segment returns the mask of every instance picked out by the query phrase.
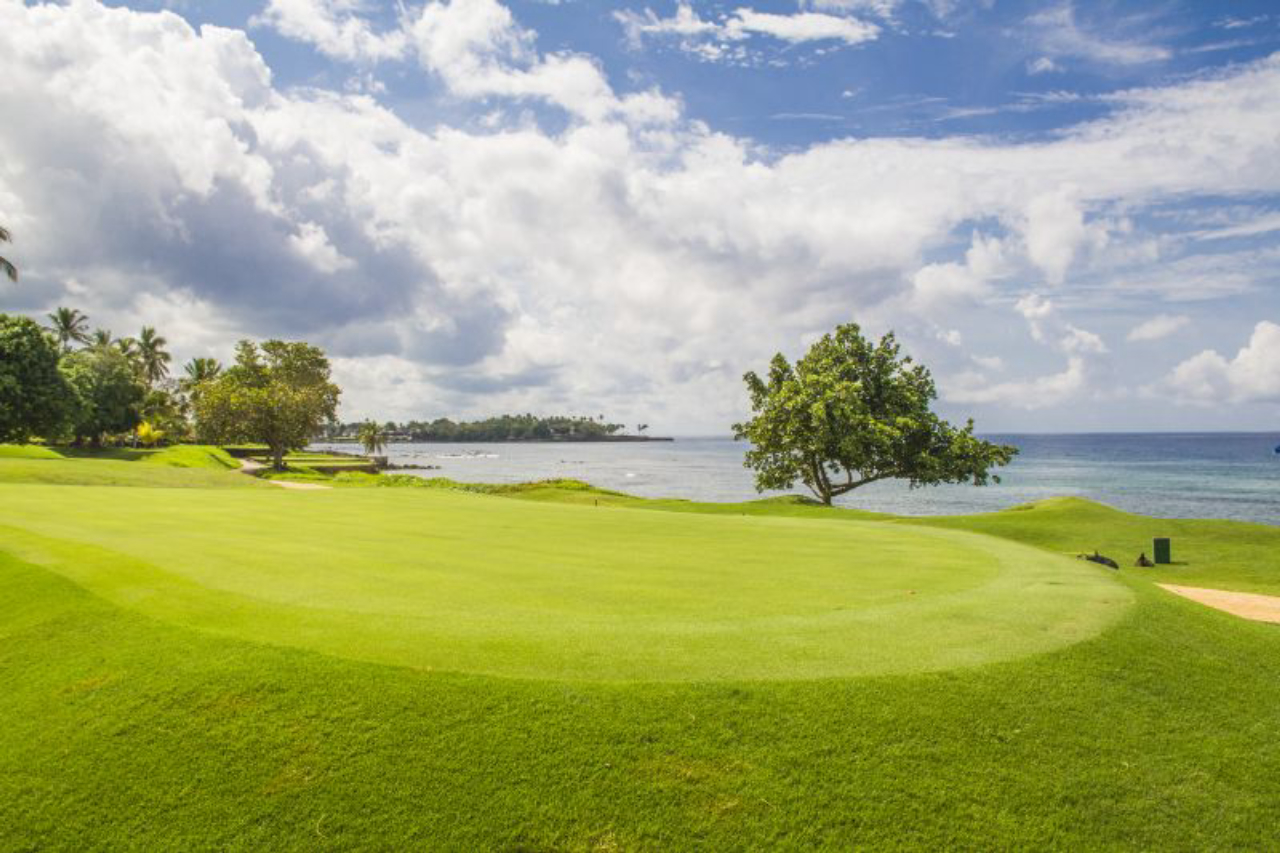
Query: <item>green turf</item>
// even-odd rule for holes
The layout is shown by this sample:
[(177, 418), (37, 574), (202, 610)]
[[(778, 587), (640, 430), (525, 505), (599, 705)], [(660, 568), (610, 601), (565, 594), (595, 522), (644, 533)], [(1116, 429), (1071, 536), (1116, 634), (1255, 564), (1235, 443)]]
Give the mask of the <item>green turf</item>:
[[(1152, 586), (1165, 573), (1126, 568), (1110, 575), (1061, 555), (1080, 548), (1119, 549), (1165, 525), (1074, 500), (965, 519), (929, 519), (949, 541), (1018, 543), (1057, 572), (1093, 572), (1133, 600), (1103, 632), (1046, 652), (933, 672), (798, 680), (603, 682), (467, 675), (369, 663), (346, 649), (233, 637), (179, 623), (171, 602), (193, 596), (212, 602), (204, 616), (252, 622), (254, 603), (241, 600), (256, 571), (274, 606), (332, 617), (352, 598), (421, 607), (412, 576), (383, 570), (365, 587), (330, 549), (388, 550), (387, 534), (428, 538), (436, 520), (451, 523), (433, 546), (456, 547), (470, 506), (488, 523), (470, 548), (534, 559), (508, 539), (523, 523), (609, 525), (608, 559), (635, 547), (642, 530), (710, 537), (756, 529), (836, 545), (872, 532), (909, 542), (922, 537), (920, 521), (867, 524), (864, 517), (782, 501), (726, 507), (631, 501), (649, 512), (609, 505), (619, 497), (545, 486), (497, 491), (523, 500), (434, 488), (221, 492), (0, 485), (0, 691), (0, 849), (491, 849), (508, 850), (751, 849), (1270, 849), (1280, 817), (1280, 631), (1179, 599)], [(1180, 580), (1195, 572), (1208, 585), (1274, 581), (1280, 571), (1275, 527), (1182, 521), (1173, 534)], [(238, 539), (237, 526), (289, 516), (303, 525), (276, 531), (275, 567), (252, 556), (265, 539)], [(764, 608), (796, 607), (817, 578), (760, 588)], [(744, 590), (710, 586), (725, 601), (724, 614), (742, 616)], [(864, 572), (855, 591), (870, 609), (881, 579)], [(637, 606), (671, 608), (679, 602), (643, 589)], [(289, 560), (310, 571), (308, 584), (280, 565)], [(96, 549), (143, 553), (153, 559), (107, 557)], [(491, 634), (508, 623), (471, 614)], [(493, 584), (528, 581), (515, 573), (490, 576)], [(1002, 622), (986, 613), (974, 617), (993, 632)], [(181, 551), (224, 554), (210, 563)], [(557, 554), (586, 547), (564, 539)], [(388, 621), (369, 614), (369, 631)]]
[[(1057, 498), (1013, 511), (976, 516), (929, 520), (929, 525), (966, 530), (975, 530), (1064, 553), (1098, 552), (1115, 557), (1125, 571), (1131, 571), (1146, 579), (1172, 583), (1280, 595), (1280, 527), (1240, 522), (1157, 519), (1125, 513), (1096, 503), (1074, 498)], [(1140, 552), (1151, 558), (1153, 537), (1170, 537), (1173, 545), (1173, 564), (1151, 568), (1132, 568)]]
[(21, 447), (3, 444), (0, 448), (0, 484), (96, 485), (177, 488), (263, 488), (265, 485), (235, 471), (239, 464), (221, 450), (215, 447), (188, 445), (153, 450), (122, 448), (109, 449)]
[(38, 445), (24, 445), (0, 444), (0, 460), (25, 459), (62, 459), (62, 455), (49, 447)]
[[(51, 568), (110, 600), (175, 623), (241, 637), (425, 669), (578, 680), (796, 679), (951, 668), (1038, 653), (1091, 636), (1120, 616), (1130, 597), (1104, 570), (994, 538), (870, 522), (695, 516), (507, 501), (439, 490), (334, 490), (323, 493), (194, 492), (175, 502), (165, 490), (137, 489), (122, 503), (103, 490), (0, 486), (0, 500), (13, 499), (3, 527), (8, 549)], [(137, 518), (148, 518), (148, 536), (137, 536)]]
[[(1123, 568), (1147, 580), (1275, 595), (1280, 595), (1280, 527), (1243, 522), (1153, 518), (1123, 512), (1092, 501), (1076, 498), (1054, 498), (996, 513), (968, 516), (910, 518), (821, 506), (802, 498), (785, 497), (740, 503), (704, 503), (671, 499), (645, 499), (593, 488), (576, 480), (507, 485), (464, 484), (440, 479), (422, 481), (429, 487), (472, 491), (534, 501), (703, 514), (760, 516), (839, 520), (876, 520), (983, 533), (1020, 542), (1066, 556), (1099, 552), (1115, 559)], [(1153, 557), (1152, 539), (1167, 536), (1173, 542), (1173, 564), (1151, 568), (1134, 568), (1139, 553)], [(376, 477), (366, 477), (361, 483), (376, 481)]]

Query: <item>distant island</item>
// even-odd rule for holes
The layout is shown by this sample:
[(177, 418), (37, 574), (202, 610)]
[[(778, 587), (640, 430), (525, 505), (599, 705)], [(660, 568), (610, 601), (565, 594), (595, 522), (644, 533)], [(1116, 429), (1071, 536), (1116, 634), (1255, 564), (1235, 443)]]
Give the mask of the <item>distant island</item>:
[[(448, 418), (440, 418), (430, 421), (387, 422), (382, 425), (388, 443), (425, 442), (635, 442), (672, 441), (672, 438), (646, 435), (648, 424), (637, 424), (633, 433), (627, 433), (625, 425), (607, 422), (602, 414), (594, 418), (586, 416), (554, 416), (546, 417), (524, 414), (499, 416), (475, 421), (455, 421)], [(336, 423), (325, 428), (318, 440), (340, 443), (357, 442), (364, 422)]]

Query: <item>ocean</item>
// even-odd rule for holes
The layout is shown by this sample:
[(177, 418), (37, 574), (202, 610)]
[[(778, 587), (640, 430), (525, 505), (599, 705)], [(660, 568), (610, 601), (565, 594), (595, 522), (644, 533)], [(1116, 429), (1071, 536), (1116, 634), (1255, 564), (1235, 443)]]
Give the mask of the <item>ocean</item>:
[[(1012, 464), (1000, 471), (1002, 482), (984, 487), (953, 485), (912, 489), (900, 482), (877, 482), (838, 499), (840, 505), (906, 515), (958, 514), (990, 511), (1053, 496), (1080, 496), (1130, 511), (1158, 517), (1221, 518), (1280, 524), (1280, 433), (1126, 433), (1122, 434), (1042, 434), (986, 435), (986, 439), (1016, 445), (1021, 451)], [(741, 465), (745, 444), (725, 438), (709, 437), (645, 443), (396, 443), (386, 449), (392, 462), (440, 466), (439, 470), (410, 472), (424, 476), (442, 476), (466, 482), (512, 483), (551, 478), (577, 478), (601, 487), (647, 497), (669, 497), (708, 501), (737, 501), (757, 498), (751, 472)], [(320, 444), (319, 448), (350, 450), (352, 446)], [(806, 493), (799, 483), (795, 492)]]

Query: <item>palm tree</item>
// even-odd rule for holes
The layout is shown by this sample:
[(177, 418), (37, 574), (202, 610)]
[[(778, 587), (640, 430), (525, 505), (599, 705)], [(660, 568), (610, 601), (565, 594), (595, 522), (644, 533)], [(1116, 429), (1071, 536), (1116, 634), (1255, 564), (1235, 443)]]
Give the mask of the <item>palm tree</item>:
[[(5, 258), (0, 256), (0, 267), (10, 280), (14, 282), (18, 281), (18, 271), (15, 265)], [(12, 237), (11, 232), (2, 226), (0, 226), (0, 242), (12, 242)]]
[(137, 355), (142, 374), (150, 384), (154, 384), (167, 376), (169, 370), (168, 365), (171, 360), (171, 356), (164, 348), (167, 344), (167, 340), (163, 337), (158, 335), (153, 327), (144, 326), (136, 343)]
[(118, 338), (112, 342), (117, 349), (131, 362), (136, 363), (138, 356), (138, 348), (136, 339), (130, 337)]
[(358, 437), (367, 455), (372, 456), (379, 454), (386, 446), (387, 434), (384, 428), (372, 420), (367, 420), (361, 425)]
[(64, 352), (70, 351), (72, 342), (84, 344), (88, 343), (90, 339), (87, 329), (88, 317), (77, 309), (62, 307), (58, 307), (56, 311), (47, 315), (51, 323), (50, 331), (56, 336)]
[(111, 331), (101, 328), (96, 328), (92, 334), (89, 345), (94, 348), (106, 348), (112, 345), (114, 341)]
[(222, 364), (215, 358), (197, 357), (192, 359), (185, 364), (183, 369), (186, 377), (182, 382), (188, 387), (193, 387), (207, 381), (217, 378), (222, 370)]

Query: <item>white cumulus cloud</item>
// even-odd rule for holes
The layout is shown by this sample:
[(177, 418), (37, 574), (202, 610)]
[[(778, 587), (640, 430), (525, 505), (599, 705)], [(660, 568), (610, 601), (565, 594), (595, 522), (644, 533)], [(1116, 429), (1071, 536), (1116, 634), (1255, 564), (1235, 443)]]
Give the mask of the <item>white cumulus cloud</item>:
[(266, 8), (251, 20), (254, 25), (274, 28), (288, 38), (309, 43), (329, 57), (350, 62), (373, 62), (404, 57), (407, 46), (406, 34), (398, 26), (381, 33), (376, 32), (362, 15), (366, 5), (356, 0), (268, 0)]
[(838, 40), (850, 45), (854, 45), (873, 40), (879, 35), (880, 29), (877, 25), (849, 17), (810, 12), (787, 14), (777, 14), (761, 12), (746, 8), (740, 8), (729, 18), (724, 27), (726, 35), (731, 38), (741, 38), (753, 33), (768, 35), (790, 43), (827, 40)]
[(1214, 350), (1207, 349), (1179, 364), (1166, 379), (1167, 386), (1184, 401), (1206, 404), (1261, 402), (1280, 402), (1280, 325), (1268, 320), (1257, 323), (1247, 344), (1230, 360)]
[(1153, 341), (1167, 337), (1188, 326), (1191, 321), (1190, 317), (1183, 315), (1176, 315), (1160, 314), (1142, 322), (1133, 328), (1126, 336), (1126, 340), (1133, 342)]

